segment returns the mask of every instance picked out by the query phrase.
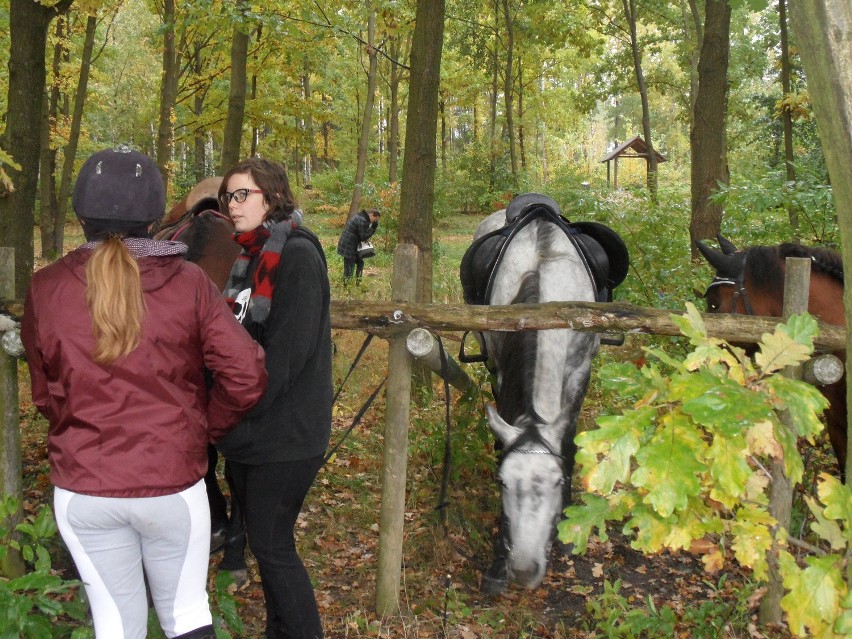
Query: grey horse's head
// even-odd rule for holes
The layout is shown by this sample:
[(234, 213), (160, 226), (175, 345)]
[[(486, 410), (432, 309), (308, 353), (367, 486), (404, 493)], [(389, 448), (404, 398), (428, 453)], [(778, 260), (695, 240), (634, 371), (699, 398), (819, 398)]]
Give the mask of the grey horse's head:
[(565, 469), (564, 460), (560, 452), (562, 439), (568, 424), (567, 419), (558, 418), (554, 424), (542, 423), (534, 417), (522, 417), (515, 425), (507, 423), (491, 405), (487, 407), (489, 425), (503, 444), (504, 450), (498, 477), (501, 487), (505, 532), (507, 536), (507, 567), (509, 580), (523, 587), (534, 588), (540, 584), (546, 572), (555, 524), (562, 513)]

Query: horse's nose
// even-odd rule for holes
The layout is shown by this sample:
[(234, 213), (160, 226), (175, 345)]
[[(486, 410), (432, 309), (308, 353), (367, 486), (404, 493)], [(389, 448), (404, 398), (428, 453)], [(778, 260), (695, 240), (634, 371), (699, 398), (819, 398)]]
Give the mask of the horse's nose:
[(513, 582), (522, 587), (530, 589), (537, 587), (541, 582), (543, 575), (538, 562), (532, 562), (531, 564), (522, 568), (511, 567), (509, 571), (509, 577)]

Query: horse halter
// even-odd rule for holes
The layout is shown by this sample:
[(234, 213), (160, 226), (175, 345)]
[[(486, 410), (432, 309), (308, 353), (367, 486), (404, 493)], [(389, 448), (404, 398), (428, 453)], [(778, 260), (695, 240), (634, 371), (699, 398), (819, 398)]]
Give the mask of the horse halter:
[[(564, 483), (565, 458), (562, 454), (555, 452), (552, 448), (541, 436), (537, 429), (533, 426), (527, 426), (519, 437), (503, 450), (500, 460), (501, 465), (510, 454), (541, 455), (548, 455), (558, 458), (563, 471), (563, 477), (562, 482)], [(510, 519), (504, 510), (501, 516), (503, 523), (503, 542), (510, 553), (513, 546), (511, 535)], [(534, 444), (535, 448), (521, 448), (521, 446), (528, 443)], [(554, 526), (557, 522), (560, 514), (558, 511), (554, 518)]]
[[(735, 278), (723, 277), (717, 274), (713, 279), (705, 292), (705, 298), (710, 290), (715, 287), (725, 285), (734, 287), (734, 292), (732, 297), (733, 305), (730, 314), (737, 314), (738, 301), (741, 299), (747, 315), (756, 315), (750, 301), (744, 283), (747, 255), (744, 254), (742, 264)], [(714, 312), (722, 312), (720, 309)]]

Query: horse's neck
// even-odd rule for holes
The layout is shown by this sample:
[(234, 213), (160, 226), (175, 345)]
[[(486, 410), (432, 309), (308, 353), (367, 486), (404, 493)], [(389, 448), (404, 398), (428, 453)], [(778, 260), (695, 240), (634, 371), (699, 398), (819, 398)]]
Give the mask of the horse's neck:
[(829, 324), (841, 326), (845, 325), (845, 314), (843, 297), (844, 289), (843, 284), (835, 278), (822, 274), (812, 273), (810, 282), (809, 303), (809, 312), (819, 319)]

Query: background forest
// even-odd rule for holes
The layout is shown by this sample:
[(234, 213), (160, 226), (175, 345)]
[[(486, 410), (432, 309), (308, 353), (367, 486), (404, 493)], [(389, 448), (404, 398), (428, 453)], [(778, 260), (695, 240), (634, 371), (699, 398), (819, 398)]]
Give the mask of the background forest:
[[(461, 301), (458, 264), (478, 221), (520, 192), (539, 191), (553, 197), (572, 220), (600, 220), (621, 233), (631, 253), (630, 274), (615, 294), (618, 301), (679, 311), (702, 295), (712, 272), (691, 253), (692, 239), (722, 232), (742, 247), (790, 240), (839, 247), (836, 212), (796, 41), (787, 24), (786, 0), (446, 0), (437, 118), (434, 207), (424, 206), (432, 268), (426, 297), (448, 304)], [(30, 0), (0, 0), (0, 65), (18, 72), (0, 77), (1, 244), (15, 245), (18, 298), (33, 270), (83, 241), (69, 203), (74, 177), (86, 156), (105, 147), (128, 144), (155, 158), (167, 182), (169, 204), (177, 202), (201, 179), (221, 173), (244, 156), (259, 155), (285, 164), (298, 199), (327, 251), (333, 298), (391, 299), (392, 250), (406, 230), (402, 207), (403, 171), (416, 0), (183, 0), (59, 0), (41, 5)], [(591, 540), (584, 556), (556, 558), (542, 589), (490, 599), (478, 594), (479, 573), (488, 559), (498, 499), (490, 434), (483, 416), (489, 386), (484, 370), (473, 371), (481, 393), (454, 399), (449, 520), (439, 522), (433, 507), (440, 487), (445, 440), (440, 385), (422, 388), (412, 411), (402, 616), (379, 619), (372, 613), (384, 410), (382, 397), (316, 482), (300, 529), (328, 637), (788, 637), (787, 626), (756, 627), (763, 582), (734, 561), (706, 572), (701, 560), (685, 552), (643, 557), (622, 533)], [(12, 597), (0, 581), (0, 608), (17, 611), (0, 620), (23, 636), (89, 636), (85, 609), (67, 578), (74, 577), (41, 506), (49, 496), (44, 422), (29, 402), (26, 377), (20, 381), (26, 511), (35, 575)], [(602, 347), (579, 427), (583, 431), (624, 403), (624, 394), (598, 376), (606, 365), (644, 366), (649, 344), (675, 361), (690, 355), (683, 339), (629, 336), (624, 347)], [(253, 567), (248, 582), (235, 586), (222, 571), (210, 570), (219, 636), (258, 636), (263, 625), (260, 586)], [(376, 257), (369, 261), (362, 288), (343, 288), (335, 241), (349, 214), (367, 206), (382, 209)], [(335, 406), (334, 442), (386, 372), (387, 346), (377, 339)], [(836, 470), (824, 440), (806, 451), (806, 474), (797, 490), (794, 520), (798, 535), (815, 545), (806, 500), (815, 495), (818, 472)], [(625, 158), (618, 163), (618, 188), (603, 158), (638, 135), (665, 161)], [(335, 384), (344, 377), (361, 340), (356, 331), (335, 330)], [(40, 87), (38, 65), (13, 62), (22, 49), (44, 53), (44, 90), (25, 106), (16, 87)], [(25, 16), (17, 49), (11, 45), (12, 6)], [(701, 55), (706, 41), (722, 42), (722, 60)], [(717, 90), (699, 92), (699, 77)], [(52, 567), (40, 544), (57, 557)], [(852, 601), (842, 605), (850, 625)], [(2, 501), (0, 519), (14, 506)]]
[[(168, 178), (170, 201), (176, 201), (196, 182), (247, 155), (258, 154), (286, 163), (296, 188), (317, 190), (317, 200), (344, 212), (375, 205), (392, 212), (398, 204), (414, 9), (412, 1), (336, 2), (303, 0), (254, 6), (242, 1), (77, 3), (51, 23), (48, 33), (47, 80), (38, 210), (42, 224), (45, 257), (59, 252), (74, 168), (94, 150), (124, 142), (155, 156)], [(536, 190), (558, 195), (581, 186), (605, 187), (608, 172), (601, 160), (620, 143), (641, 134), (666, 161), (657, 168), (660, 187), (687, 193), (690, 173), (690, 136), (703, 20), (701, 2), (572, 2), (499, 0), (448, 2), (440, 87), (435, 217), (492, 210), (513, 193)], [(727, 106), (727, 162), (732, 188), (748, 201), (756, 221), (764, 208), (789, 204), (794, 190), (825, 184), (827, 180), (801, 70), (775, 3), (732, 1)], [(644, 160), (619, 162), (619, 186), (638, 189), (646, 183)], [(803, 219), (804, 238), (832, 243), (835, 238), (820, 224)], [(4, 28), (1, 52), (8, 55), (9, 33)]]

